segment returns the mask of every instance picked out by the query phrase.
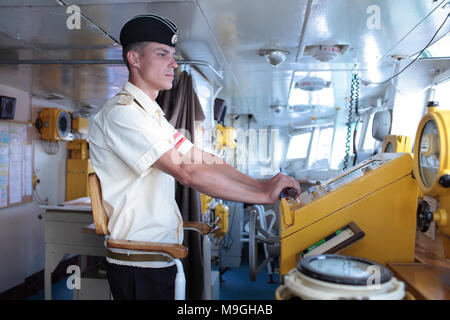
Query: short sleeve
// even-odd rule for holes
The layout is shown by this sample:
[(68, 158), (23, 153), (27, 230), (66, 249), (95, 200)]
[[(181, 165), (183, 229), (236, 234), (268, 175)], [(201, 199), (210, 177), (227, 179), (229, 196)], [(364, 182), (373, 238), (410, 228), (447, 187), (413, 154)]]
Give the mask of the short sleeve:
[(174, 148), (184, 155), (188, 152), (190, 151), (193, 146), (193, 144), (179, 131), (178, 131), (172, 127), (173, 128)]
[(161, 130), (161, 127), (154, 117), (148, 116), (133, 106), (117, 106), (109, 113), (104, 130), (107, 145), (139, 176), (146, 172), (161, 156), (172, 148), (170, 132), (166, 130)]

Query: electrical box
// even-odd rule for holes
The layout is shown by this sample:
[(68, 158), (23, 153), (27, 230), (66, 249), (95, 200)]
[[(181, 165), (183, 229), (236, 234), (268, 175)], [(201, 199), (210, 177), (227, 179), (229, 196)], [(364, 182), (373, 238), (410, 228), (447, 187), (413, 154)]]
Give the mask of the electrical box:
[(53, 141), (64, 140), (68, 141), (73, 139), (71, 133), (71, 124), (70, 113), (62, 109), (50, 108), (42, 108), (38, 115), (38, 118), (35, 123), (37, 129), (41, 135), (41, 139), (46, 140)]
[(229, 208), (221, 203), (219, 203), (219, 204), (215, 206), (215, 217), (219, 217), (218, 224), (219, 227), (215, 232), (216, 237), (221, 238), (227, 233), (228, 233), (229, 217)]
[(209, 196), (204, 194), (201, 194), (201, 208), (202, 214), (206, 214), (209, 207), (210, 202), (212, 201), (212, 197)]
[(72, 126), (73, 124), (73, 131), (83, 134), (88, 134), (89, 124), (89, 120), (86, 118), (79, 117), (75, 117), (74, 116)]
[(88, 144), (86, 140), (78, 139), (67, 143), (67, 148), (69, 152), (69, 154), (68, 158), (71, 159), (87, 159), (89, 158), (88, 149)]
[(218, 124), (217, 123), (216, 140), (216, 148), (220, 149), (224, 149), (227, 147), (232, 148), (236, 148), (236, 135), (235, 131), (233, 127), (223, 127), (222, 125)]
[(91, 167), (88, 150), (88, 145), (86, 140), (75, 140), (67, 143), (68, 155), (66, 173), (66, 201), (89, 196), (88, 180), (88, 176)]

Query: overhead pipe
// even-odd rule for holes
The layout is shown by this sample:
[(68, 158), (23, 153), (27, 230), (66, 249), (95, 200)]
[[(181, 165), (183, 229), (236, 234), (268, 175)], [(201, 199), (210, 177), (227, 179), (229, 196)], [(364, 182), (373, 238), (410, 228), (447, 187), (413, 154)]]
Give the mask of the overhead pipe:
[[(56, 64), (67, 65), (90, 64), (118, 65), (124, 64), (124, 61), (121, 59), (117, 60), (95, 59), (57, 59), (49, 60), (35, 59), (30, 60), (0, 60), (0, 64), (5, 65), (51, 65)], [(215, 69), (207, 62), (199, 60), (176, 60), (177, 64), (182, 65), (199, 65), (208, 67), (220, 80), (224, 79), (223, 75)]]
[[(67, 63), (23, 63), (26, 64), (124, 64), (123, 60), (67, 60)], [(223, 75), (216, 70), (208, 63), (203, 61), (197, 60), (176, 60), (177, 64), (202, 65), (208, 67), (220, 80), (224, 79)], [(93, 25), (102, 33), (111, 40), (117, 45), (120, 45), (120, 42), (117, 40), (110, 34), (102, 28), (91, 19), (81, 12), (77, 11), (81, 16)], [(59, 5), (68, 7), (69, 5), (65, 1), (61, 0), (55, 0)], [(201, 8), (197, 2), (197, 4), (203, 15)], [(215, 41), (218, 45), (218, 43), (214, 36)], [(1, 64), (9, 64), (7, 63), (0, 63)], [(33, 61), (32, 59), (27, 61)], [(205, 15), (204, 17), (207, 22)], [(64, 61), (63, 59), (59, 61)], [(89, 62), (82, 62), (87, 61)]]
[(116, 60), (94, 59), (55, 59), (49, 60), (35, 59), (30, 60), (0, 60), (0, 64), (7, 65), (47, 65), (60, 64), (64, 65), (87, 64), (112, 64), (110, 65), (124, 64), (124, 60)]
[[(300, 37), (299, 42), (298, 49), (296, 57), (296, 63), (298, 63), (299, 58), (301, 54), (305, 34), (308, 21), (310, 16), (311, 10), (312, 0), (308, 0), (306, 8)], [(295, 71), (293, 71), (291, 77), (288, 94), (288, 102), (290, 96), (291, 90), (295, 75)]]
[[(89, 22), (90, 23), (97, 29), (106, 37), (108, 38), (115, 43), (115, 44), (120, 45), (120, 42), (91, 19), (88, 17), (83, 13), (82, 12), (75, 9), (79, 15)], [(56, 1), (60, 6), (64, 6), (68, 7), (72, 5), (65, 3), (65, 1), (61, 0), (56, 0)]]
[(208, 63), (204, 61), (198, 60), (176, 60), (177, 64), (182, 65), (196, 65), (205, 66), (209, 69), (221, 80), (225, 79), (224, 78), (222, 74), (216, 70)]
[(305, 34), (306, 30), (307, 24), (308, 23), (311, 11), (312, 0), (308, 0), (307, 6), (305, 12), (301, 34), (299, 41), (299, 44), (297, 53), (296, 58), (296, 62), (298, 62), (302, 48)]

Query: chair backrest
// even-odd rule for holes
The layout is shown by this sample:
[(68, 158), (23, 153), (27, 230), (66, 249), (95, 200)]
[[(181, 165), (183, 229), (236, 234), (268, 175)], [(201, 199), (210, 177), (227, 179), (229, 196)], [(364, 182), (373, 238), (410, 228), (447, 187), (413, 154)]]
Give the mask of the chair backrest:
[(100, 235), (109, 235), (108, 226), (108, 217), (104, 208), (103, 203), (101, 188), (100, 182), (98, 176), (94, 173), (89, 173), (88, 180), (90, 196), (94, 223), (96, 233)]

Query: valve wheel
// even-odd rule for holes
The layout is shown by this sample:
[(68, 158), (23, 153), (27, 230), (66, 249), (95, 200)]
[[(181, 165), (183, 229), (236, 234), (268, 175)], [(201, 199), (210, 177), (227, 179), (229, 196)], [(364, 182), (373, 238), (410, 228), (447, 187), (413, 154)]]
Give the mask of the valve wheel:
[(426, 201), (423, 201), (418, 204), (417, 213), (417, 226), (418, 230), (422, 232), (426, 232), (429, 228), (434, 219), (434, 216), (432, 211), (429, 205)]

